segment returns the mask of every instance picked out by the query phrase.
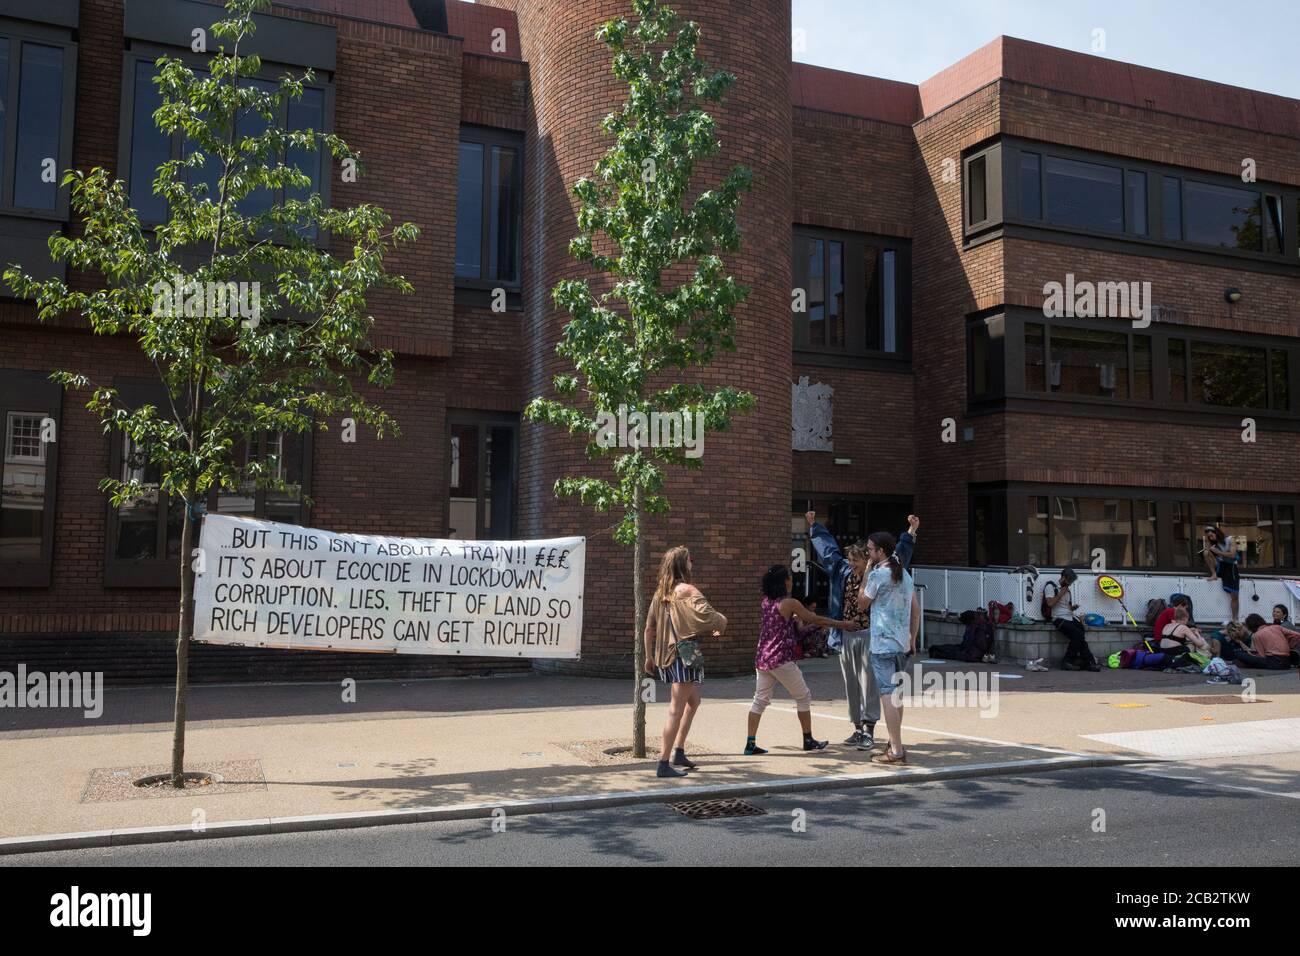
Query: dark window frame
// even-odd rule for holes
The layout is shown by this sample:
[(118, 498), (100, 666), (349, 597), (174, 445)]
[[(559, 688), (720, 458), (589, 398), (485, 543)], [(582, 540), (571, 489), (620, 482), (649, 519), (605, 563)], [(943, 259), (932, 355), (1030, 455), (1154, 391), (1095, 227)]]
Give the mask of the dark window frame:
[[(808, 280), (798, 249), (800, 239), (842, 243), (845, 299), (844, 314), (845, 343), (843, 347), (812, 344), (809, 340), (808, 311), (792, 312), (792, 345), (796, 364), (904, 371), (910, 370), (912, 358), (912, 259), (910, 239), (800, 225), (794, 227), (791, 244), (793, 287), (808, 290)], [(883, 263), (885, 253), (894, 253), (895, 337), (897, 348), (892, 352), (866, 347), (871, 337), (867, 328), (868, 311), (863, 260), (868, 248), (876, 250), (878, 262)], [(880, 281), (875, 313), (879, 324), (874, 332), (883, 347), (885, 283)]]
[(19, 588), (48, 587), (51, 583), (51, 574), (56, 524), (58, 459), (58, 450), (63, 433), (61, 416), (63, 388), (43, 373), (5, 368), (0, 370), (0, 441), (7, 446), (0, 449), (0, 478), (2, 478), (8, 454), (8, 419), (11, 412), (43, 412), (55, 422), (55, 441), (43, 444), (45, 475), (40, 557), (34, 561), (0, 560), (0, 588)]
[[(300, 497), (298, 503), (298, 522), (279, 522), (304, 526), (309, 525), (311, 510), (310, 499), (311, 495), (313, 448), (313, 431), (309, 430), (300, 433), (294, 432), (278, 433), (285, 437), (296, 436), (302, 440), (302, 475)], [(260, 485), (254, 491), (254, 511), (250, 514), (241, 512), (240, 515), (268, 521), (275, 520), (267, 516), (267, 494), (274, 490)], [(213, 488), (209, 493), (206, 504), (208, 513), (221, 513), (218, 504), (222, 490)], [(266, 442), (269, 432), (262, 432), (252, 436), (257, 445), (256, 456), (263, 458), (266, 454)]]
[[(1000, 140), (976, 148), (962, 157), (962, 213), (963, 233), (968, 239), (1001, 225), (1004, 214), (1004, 189), (1000, 186), (1004, 179), (1004, 154)], [(973, 191), (979, 182), (983, 183), (984, 216), (975, 220), (974, 215), (977, 205), (973, 198)], [(982, 173), (976, 171), (976, 167), (982, 167)]]
[[(1011, 404), (1055, 405), (1090, 410), (1158, 410), (1190, 423), (1206, 424), (1206, 415), (1239, 422), (1243, 415), (1282, 423), (1293, 430), (1300, 430), (1300, 339), (1248, 334), (1225, 330), (1154, 322), (1142, 329), (1112, 319), (1048, 318), (1039, 310), (1007, 307), (989, 315), (968, 319), (968, 324), (1001, 316), (1003, 323), (1000, 390), (983, 397), (974, 396), (969, 358), (967, 364), (967, 393), (970, 412), (999, 410)], [(1050, 387), (1052, 327), (1108, 331), (1128, 337), (1128, 398), (1053, 392)], [(1266, 395), (1270, 408), (1255, 408), (1214, 405), (1196, 401), (1190, 374), (1192, 341), (1253, 347), (1265, 350)], [(1029, 390), (1025, 385), (1025, 326), (1032, 323), (1045, 326), (1044, 367), (1045, 391)], [(1133, 397), (1135, 341), (1137, 335), (1147, 336), (1151, 343), (1151, 399)], [(1188, 392), (1188, 401), (1172, 398), (1168, 343), (1172, 340), (1183, 340), (1184, 374)], [(1289, 409), (1274, 408), (1273, 367), (1278, 351), (1286, 354)], [(970, 355), (969, 330), (966, 349)]]
[[(486, 306), (490, 305), (493, 290), (503, 288), (507, 295), (507, 308), (512, 311), (523, 308), (520, 296), (524, 281), (525, 267), (523, 254), (525, 161), (524, 138), (522, 133), (505, 129), (462, 123), (456, 146), (458, 157), (461, 145), (469, 143), (483, 146), (483, 190), (480, 221), (480, 272), (478, 277), (457, 275), (453, 256), (452, 270), (458, 303)], [(514, 149), (516, 158), (514, 184), (519, 200), (519, 215), (515, 256), (518, 263), (518, 277), (512, 281), (487, 276), (490, 259), (490, 230), (492, 197), (491, 158), (493, 147)], [(456, 187), (459, 193), (459, 172)]]
[[(109, 588), (180, 588), (178, 557), (167, 557), (167, 517), (170, 505), (170, 496), (160, 488), (155, 506), (155, 557), (134, 559), (118, 557), (115, 552), (120, 523), (118, 510), (105, 495), (104, 587)], [(146, 379), (123, 378), (115, 380), (114, 384), (123, 402), (132, 407), (149, 404), (164, 408), (168, 400), (164, 388), (159, 382)], [(307, 500), (311, 494), (313, 467), (313, 450), (312, 431), (303, 432), (302, 493), (300, 512), (303, 527), (309, 523), (311, 510)], [(109, 475), (116, 477), (121, 475), (124, 433), (113, 428), (107, 435), (108, 447)], [(258, 488), (254, 516), (262, 518), (265, 512), (265, 489)], [(218, 492), (214, 489), (209, 493), (206, 504), (215, 513)]]
[[(1289, 498), (1284, 495), (1261, 495), (1247, 493), (1080, 485), (1054, 485), (1026, 482), (1002, 482), (967, 487), (969, 520), (971, 525), (968, 555), (972, 567), (981, 566), (974, 563), (973, 510), (975, 496), (1001, 497), (1006, 523), (1007, 560), (983, 565), (987, 567), (1020, 565), (1026, 562), (1028, 555), (1024, 545), (1028, 514), (1027, 502), (1030, 497), (1079, 498), (1128, 501), (1130, 505), (1130, 546), (1132, 554), (1139, 555), (1138, 516), (1142, 502), (1154, 502), (1156, 509), (1156, 563), (1154, 567), (1115, 564), (1107, 554), (1108, 570), (1138, 573), (1154, 572), (1204, 574), (1204, 569), (1194, 554), (1188, 566), (1175, 565), (1175, 539), (1173, 533), (1174, 504), (1190, 504), (1194, 512), (1197, 504), (1238, 504), (1268, 508), (1273, 527), (1278, 526), (1278, 507), (1290, 508), (1293, 521), (1300, 512), (1300, 497)], [(1291, 575), (1300, 568), (1300, 552), (1292, 530), (1294, 565), (1251, 565), (1247, 570), (1269, 575)], [(1049, 499), (1046, 529), (1048, 548), (1052, 547), (1054, 508)], [(1195, 519), (1194, 513), (1181, 521), (1184, 525)], [(1044, 566), (1055, 567), (1050, 561)]]
[[(122, 56), (121, 103), (119, 113), (118, 165), (129, 198), (131, 190), (130, 176), (134, 134), (135, 78), (137, 64), (151, 64), (164, 55), (184, 61), (191, 70), (203, 71), (211, 57), (178, 48), (172, 48), (134, 40)], [(312, 83), (304, 83), (304, 88), (318, 90), (323, 94), (323, 129), (316, 132), (331, 133), (335, 131), (335, 86), (332, 74), (317, 70)], [(317, 148), (316, 154), (320, 160), (319, 191), (323, 205), (328, 208), (332, 200), (331, 156), (326, 149)], [(261, 70), (255, 78), (275, 82), (287, 72), (300, 77), (305, 68), (264, 58)], [(180, 133), (171, 137), (169, 159), (181, 158), (184, 145)], [(319, 230), (313, 245), (321, 249), (329, 248), (330, 238), (326, 230)], [(148, 231), (161, 223), (142, 219), (141, 226)], [(283, 122), (287, 125), (290, 102), (286, 100), (283, 106)], [(284, 189), (275, 201), (283, 201)]]
[[(1165, 250), (1167, 258), (1203, 262), (1231, 260), (1267, 271), (1291, 272), (1287, 267), (1300, 265), (1300, 234), (1300, 206), (1300, 188), (1291, 185), (1261, 181), (1243, 184), (1240, 177), (1153, 162), (1011, 136), (1002, 136), (992, 145), (984, 145), (966, 158), (997, 146), (1002, 146), (1001, 215), (976, 230), (968, 227), (963, 231), (967, 247), (1001, 234), (1029, 237), (1077, 237), (1075, 244), (1134, 251), (1136, 247)], [(1099, 164), (1125, 171), (1133, 172), (1146, 174), (1146, 232), (1143, 236), (1130, 231), (1127, 217), (1124, 232), (1101, 231), (1050, 223), (1044, 218), (1030, 219), (1020, 214), (1020, 153), (1037, 153), (1040, 158), (1040, 204), (1046, 217), (1046, 162), (1049, 157)], [(1164, 237), (1162, 176), (1179, 180), (1181, 234), (1187, 233), (1187, 181), (1257, 191), (1261, 197), (1261, 216), (1267, 216), (1268, 196), (1277, 196), (1282, 228), (1281, 251), (1274, 253), (1202, 244)], [(990, 182), (990, 193), (997, 183)]]
[[(452, 532), (450, 506), (451, 472), (453, 464), (451, 453), (451, 439), (454, 426), (473, 426), (482, 435), (484, 431), (494, 428), (509, 428), (512, 432), (510, 485), (512, 498), (510, 526), (506, 535), (498, 535), (494, 528), (492, 541), (513, 539), (517, 535), (520, 510), (519, 487), (520, 464), (519, 459), (520, 429), (521, 424), (519, 416), (511, 413), (449, 408), (446, 412), (446, 429), (444, 435), (444, 445), (446, 456), (444, 491), (448, 505), (444, 520), (444, 531), (449, 537)], [(473, 540), (484, 540), (483, 491), (490, 479), (487, 466), (487, 441), (478, 440), (477, 445), (475, 515), (475, 531)]]

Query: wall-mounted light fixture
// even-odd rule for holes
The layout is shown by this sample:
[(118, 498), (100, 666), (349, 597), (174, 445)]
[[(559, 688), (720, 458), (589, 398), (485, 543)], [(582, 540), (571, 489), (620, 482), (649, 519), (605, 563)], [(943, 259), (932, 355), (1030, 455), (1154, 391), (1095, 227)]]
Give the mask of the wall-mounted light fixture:
[(1241, 299), (1242, 295), (1241, 290), (1235, 287), (1230, 287), (1225, 290), (1224, 295), (1225, 301), (1231, 304), (1235, 304)]

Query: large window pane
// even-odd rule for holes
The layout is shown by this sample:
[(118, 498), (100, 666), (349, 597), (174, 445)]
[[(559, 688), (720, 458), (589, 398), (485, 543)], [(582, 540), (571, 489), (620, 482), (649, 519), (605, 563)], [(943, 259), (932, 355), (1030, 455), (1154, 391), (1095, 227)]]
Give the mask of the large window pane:
[(844, 247), (842, 242), (828, 240), (827, 245), (829, 255), (828, 264), (826, 301), (828, 316), (827, 336), (829, 345), (842, 348), (845, 344), (845, 304), (844, 261)]
[[(10, 45), (8, 40), (0, 37), (0, 107), (7, 111), (9, 107), (9, 89)], [(6, 130), (5, 116), (0, 115), (0, 184), (5, 182)]]
[(1200, 535), (1196, 528), (1194, 513), (1190, 503), (1176, 501), (1171, 504), (1171, 517), (1173, 553), (1171, 558), (1174, 568), (1187, 569), (1200, 566), (1201, 557), (1198, 553), (1200, 546)]
[(1248, 408), (1267, 408), (1267, 394), (1266, 353), (1264, 349), (1221, 343), (1194, 341), (1190, 342), (1192, 391), (1194, 400), (1211, 405)]
[(15, 165), (14, 202), (15, 207), (38, 209), (54, 209), (57, 203), (58, 180), (62, 172), (56, 169), (50, 182), (45, 182), (47, 159), (58, 164), (61, 121), (63, 48), (24, 42), (22, 46), (22, 55), (18, 109), (17, 158)]
[(1031, 495), (1027, 501), (1027, 512), (1025, 532), (1026, 544), (1026, 560), (1028, 564), (1036, 566), (1049, 564), (1048, 536), (1049, 497), (1045, 496)]
[(1021, 152), (1019, 177), (1020, 211), (1022, 219), (1042, 219), (1042, 192), (1040, 154), (1030, 152)]
[(1045, 325), (1039, 323), (1026, 323), (1024, 334), (1025, 343), (1024, 348), (1024, 383), (1027, 391), (1046, 391)]
[(132, 116), (129, 199), (141, 220), (147, 223), (159, 223), (167, 219), (167, 203), (152, 191), (158, 167), (172, 157), (169, 137), (157, 128), (152, 115), (161, 105), (161, 95), (153, 80), (156, 71), (152, 63), (141, 61), (135, 65)]
[(1293, 506), (1283, 505), (1274, 507), (1275, 522), (1275, 539), (1277, 559), (1277, 567), (1285, 569), (1296, 568), (1297, 562), (1295, 524), (1295, 510)]
[(1045, 172), (1047, 203), (1047, 220), (1055, 224), (1100, 231), (1120, 233), (1124, 231), (1124, 204), (1123, 171), (1118, 168), (1048, 156), (1045, 162)]
[(491, 177), (492, 184), (489, 245), (489, 278), (510, 282), (518, 281), (518, 258), (520, 215), (520, 199), (518, 187), (518, 158), (516, 149), (493, 146), (491, 157), (492, 162)]
[(804, 272), (806, 284), (809, 341), (811, 345), (823, 346), (827, 344), (826, 327), (826, 311), (825, 244), (821, 239), (804, 238)]
[(1162, 180), (1162, 232), (1165, 239), (1181, 240), (1183, 236), (1182, 223), (1182, 203), (1181, 180), (1177, 178), (1165, 176)]
[(1259, 192), (1192, 181), (1187, 181), (1184, 187), (1186, 199), (1186, 240), (1200, 244), (1257, 251), (1262, 248), (1261, 212), (1261, 197)]
[(284, 482), (284, 488), (268, 488), (265, 493), (265, 517), (269, 520), (292, 524), (302, 524), (302, 502), (305, 467), (305, 439), (302, 433), (277, 434), (265, 435), (267, 457), (276, 459), (275, 475), (278, 481)]
[(122, 460), (119, 477), (123, 482), (136, 481), (142, 483), (139, 496), (124, 503), (118, 508), (117, 537), (113, 549), (114, 556), (123, 559), (141, 559), (158, 557), (158, 532), (160, 489), (160, 472), (157, 466), (147, 461), (128, 436), (121, 434)]
[(890, 249), (882, 252), (882, 306), (883, 351), (893, 353), (898, 350), (897, 335), (897, 304), (896, 253)]
[[(305, 88), (301, 100), (290, 100), (287, 107), (288, 129), (292, 131), (312, 130), (319, 133), (325, 129), (325, 95), (322, 89)], [(322, 156), (318, 141), (318, 149), (291, 148), (287, 151), (286, 164), (300, 170), (311, 178), (311, 186), (306, 189), (286, 188), (285, 195), (288, 200), (305, 201), (320, 190)], [(301, 231), (310, 238), (316, 238), (316, 229), (314, 225)]]
[(478, 278), (481, 274), (483, 226), (482, 222), (484, 146), (474, 143), (461, 143), (459, 150), (459, 164), (457, 210), (456, 257), (455, 272), (457, 276)]
[(1065, 394), (1092, 395), (1119, 398), (1128, 398), (1128, 336), (1122, 333), (1053, 326), (1051, 348), (1053, 391)]
[[(1261, 558), (1261, 545), (1264, 541), (1266, 529), (1271, 525), (1269, 507), (1246, 503), (1216, 503), (1196, 502), (1196, 519), (1197, 551), (1202, 547), (1201, 536), (1206, 525), (1215, 525), (1235, 541), (1242, 568), (1259, 566)], [(1202, 566), (1204, 560), (1203, 555), (1198, 555)]]
[(1134, 503), (1135, 511), (1135, 521), (1136, 557), (1135, 566), (1149, 568), (1158, 566), (1157, 541), (1157, 506), (1154, 500), (1139, 500)]
[(988, 396), (991, 391), (990, 346), (989, 328), (984, 322), (978, 322), (970, 328), (970, 355), (971, 395), (976, 398)]
[(1280, 253), (1283, 247), (1282, 200), (1280, 196), (1268, 195), (1265, 199), (1263, 222), (1264, 229), (1263, 242), (1264, 251), (1270, 253)]
[(45, 513), (46, 467), (46, 446), (42, 439), (42, 422), (46, 415), (40, 412), (10, 412), (6, 415), (3, 454), (0, 467), (0, 561), (34, 561), (40, 559)]
[[(275, 192), (266, 188), (259, 188), (246, 195), (238, 204), (238, 212), (245, 216), (252, 217), (260, 215), (270, 210), (275, 203)], [(236, 125), (238, 137), (259, 137), (267, 131), (269, 125), (268, 121), (259, 111), (249, 109), (240, 116)], [(266, 94), (274, 93), (279, 86), (274, 82), (258, 79), (248, 79), (244, 81)], [(247, 165), (262, 167), (263, 163), (254, 161)], [(219, 194), (214, 192), (213, 197), (215, 201)]]
[(1289, 368), (1288, 353), (1284, 350), (1272, 349), (1270, 371), (1272, 386), (1272, 408), (1285, 411), (1290, 409), (1289, 392)]
[(1185, 339), (1169, 339), (1167, 347), (1168, 362), (1170, 383), (1169, 396), (1170, 400), (1176, 402), (1188, 402), (1188, 394), (1187, 387), (1188, 383), (1186, 367), (1187, 351)]
[(1152, 345), (1151, 336), (1136, 334), (1133, 337), (1133, 398), (1150, 400), (1153, 396), (1152, 371)]
[(986, 159), (983, 155), (970, 161), (968, 168), (969, 183), (968, 198), (968, 225), (976, 225), (983, 222), (987, 219), (987, 202)]
[(1147, 176), (1144, 172), (1130, 171), (1125, 172), (1126, 223), (1128, 232), (1142, 236), (1147, 235), (1147, 225), (1146, 190)]
[(1132, 545), (1133, 533), (1131, 503), (1128, 499), (1077, 498), (1056, 496), (1052, 515), (1053, 563), (1059, 565), (1090, 566), (1094, 558), (1094, 551), (1102, 549), (1106, 567), (1125, 567), (1133, 565)]

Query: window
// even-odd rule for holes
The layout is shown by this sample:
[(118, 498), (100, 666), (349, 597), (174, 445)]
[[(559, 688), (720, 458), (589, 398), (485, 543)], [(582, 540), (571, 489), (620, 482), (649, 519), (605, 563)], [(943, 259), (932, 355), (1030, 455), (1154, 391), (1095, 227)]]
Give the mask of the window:
[(1045, 181), (1047, 220), (1053, 224), (1098, 231), (1120, 233), (1124, 231), (1124, 204), (1123, 171), (1119, 168), (1048, 155), (1045, 161)]
[(988, 218), (986, 157), (980, 156), (973, 158), (968, 166), (969, 184), (968, 226), (976, 226), (985, 222)]
[(1162, 181), (1161, 214), (1162, 220), (1162, 238), (1182, 241), (1183, 236), (1182, 223), (1182, 195), (1181, 180), (1175, 177), (1163, 176)]
[(1300, 347), (1295, 341), (1268, 336), (1165, 325), (1151, 327), (1155, 332), (1130, 331), (1105, 320), (1061, 318), (1043, 322), (1039, 311), (1011, 309), (992, 327), (991, 352), (997, 373), (976, 382), (975, 356), (983, 357), (984, 342), (967, 331), (969, 398), (988, 402), (1005, 399), (1109, 401), (1159, 406), (1189, 414), (1219, 409), (1225, 414), (1250, 410), (1271, 411), (1277, 417), (1300, 418), (1291, 397)]
[(991, 380), (992, 376), (989, 331), (987, 324), (980, 322), (971, 327), (969, 351), (971, 358), (971, 397), (985, 397), (991, 394), (992, 388)]
[(0, 25), (0, 207), (62, 215), (66, 209), (66, 195), (60, 196), (59, 182), (70, 163), (72, 93), (75, 73), (75, 45), (55, 39), (60, 35), (41, 27), (20, 30)]
[(52, 551), (56, 459), (61, 391), (57, 385), (37, 373), (0, 370), (0, 423), (3, 455), (0, 459), (0, 586), (48, 586)]
[(1141, 236), (1147, 235), (1147, 203), (1146, 192), (1147, 176), (1145, 172), (1126, 170), (1125, 175), (1125, 220), (1127, 232)]
[(514, 133), (462, 126), (459, 160), (455, 273), (458, 282), (483, 286), (494, 284), (518, 285), (520, 281), (522, 222), (522, 183), (521, 138)]
[(1283, 248), (1282, 205), (1282, 197), (1275, 195), (1266, 195), (1264, 199), (1265, 203), (1263, 224), (1264, 228), (1263, 243), (1263, 252), (1275, 254), (1281, 253)]
[[(123, 102), (124, 122), (129, 124), (123, 132), (121, 166), (129, 171), (128, 196), (143, 224), (158, 224), (167, 220), (167, 204), (152, 191), (160, 164), (191, 154), (194, 146), (182, 136), (169, 136), (157, 128), (152, 115), (161, 104), (161, 96), (153, 80), (157, 73), (153, 56), (128, 56), (128, 79)], [(321, 176), (322, 151), (290, 148), (280, 159), (309, 176), (312, 184), (308, 189), (259, 190), (246, 196), (237, 207), (242, 215), (253, 217), (281, 205), (286, 199), (302, 200), (319, 191), (328, 204), (328, 181)], [(282, 103), (278, 124), (291, 131), (329, 131), (330, 88), (322, 85), (304, 85), (302, 98)], [(191, 173), (190, 185), (207, 184), (207, 198), (214, 201), (219, 197), (220, 169), (216, 157), (205, 156), (203, 166)], [(267, 121), (257, 113), (241, 116), (236, 125), (239, 135), (258, 136), (267, 129)], [(247, 78), (241, 82), (248, 82), (266, 92), (273, 92), (279, 84), (268, 78)], [(264, 73), (278, 77), (287, 67), (267, 66)], [(314, 227), (303, 235), (318, 240)], [(198, 62), (189, 64), (198, 73), (203, 73)]]
[(973, 564), (1030, 564), (1040, 567), (1071, 565), (1079, 569), (1089, 567), (1100, 550), (1109, 569), (1138, 568), (1205, 574), (1202, 534), (1205, 524), (1215, 524), (1234, 537), (1242, 557), (1243, 569), (1263, 568), (1292, 575), (1297, 566), (1294, 500), (1257, 500), (1257, 496), (1203, 495), (1175, 491), (1154, 494), (1146, 489), (1036, 487), (1016, 484), (968, 487), (971, 527), (971, 559)]
[(517, 421), (513, 416), (468, 412), (449, 415), (449, 482), (448, 533), (450, 538), (503, 540), (513, 537), (516, 525)]
[(1185, 218), (1186, 240), (1197, 244), (1255, 251), (1263, 250), (1261, 218), (1261, 197), (1260, 192), (1187, 180), (1184, 186), (1186, 201)]
[(305, 499), (308, 495), (309, 463), (311, 459), (311, 433), (268, 433), (255, 436), (235, 450), (235, 460), (245, 466), (257, 461), (275, 461), (275, 467), (269, 474), (285, 486), (281, 488), (266, 487), (260, 488), (251, 480), (243, 480), (237, 488), (214, 491), (207, 502), (209, 510), (223, 514), (240, 515), (284, 523), (301, 525), (306, 523)]
[(908, 359), (910, 350), (908, 248), (904, 241), (846, 233), (800, 229), (794, 235), (793, 271), (796, 288), (803, 291), (801, 311), (797, 299), (794, 306), (794, 349), (813, 362), (831, 355), (848, 364), (870, 356), (888, 361)]
[(1039, 153), (1021, 151), (1020, 156), (1020, 214), (1022, 218), (1036, 220), (1042, 218), (1042, 197), (1041, 158)]
[(1191, 364), (1191, 380), (1193, 400), (1204, 404), (1237, 408), (1268, 408), (1267, 389), (1269, 378), (1266, 371), (1267, 353), (1266, 349), (1224, 343), (1192, 340), (1190, 344)]

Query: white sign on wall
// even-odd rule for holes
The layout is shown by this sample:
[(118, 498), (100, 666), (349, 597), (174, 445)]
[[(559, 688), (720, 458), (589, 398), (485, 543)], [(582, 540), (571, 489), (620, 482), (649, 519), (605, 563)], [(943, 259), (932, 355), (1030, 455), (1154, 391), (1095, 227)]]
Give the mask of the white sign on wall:
[(396, 653), (568, 659), (580, 657), (585, 537), (497, 542), (389, 537), (338, 533), (240, 517), (212, 514), (204, 519), (196, 581), (194, 640), (215, 644)]

